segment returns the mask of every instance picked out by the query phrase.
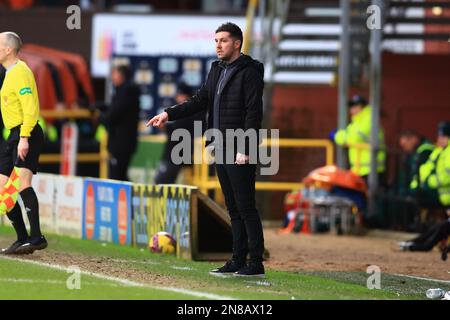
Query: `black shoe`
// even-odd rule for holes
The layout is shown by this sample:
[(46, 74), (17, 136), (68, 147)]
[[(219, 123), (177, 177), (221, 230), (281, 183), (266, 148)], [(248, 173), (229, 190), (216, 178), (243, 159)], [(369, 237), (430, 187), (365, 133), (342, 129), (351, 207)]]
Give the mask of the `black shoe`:
[(449, 248), (448, 246), (444, 248), (441, 253), (441, 259), (442, 261), (446, 261), (447, 259)]
[(48, 245), (48, 244), (44, 236), (40, 236), (42, 237), (35, 238), (31, 238), (16, 249), (16, 254), (31, 254), (36, 250), (40, 250), (45, 249)]
[(264, 267), (262, 263), (257, 263), (253, 262), (245, 266), (233, 274), (234, 276), (239, 277), (249, 277), (264, 278), (265, 276), (265, 272)]
[(245, 264), (244, 262), (240, 263), (234, 260), (228, 260), (225, 265), (219, 268), (214, 269), (209, 272), (210, 275), (219, 276), (227, 276), (231, 275), (242, 268)]
[(25, 241), (19, 240), (17, 240), (7, 248), (3, 249), (0, 250), (0, 254), (8, 255), (19, 254), (15, 251), (17, 251), (17, 249), (25, 243)]
[(414, 242), (410, 241), (401, 241), (397, 243), (397, 244), (399, 248), (399, 250), (404, 251), (410, 251), (411, 248), (414, 244)]

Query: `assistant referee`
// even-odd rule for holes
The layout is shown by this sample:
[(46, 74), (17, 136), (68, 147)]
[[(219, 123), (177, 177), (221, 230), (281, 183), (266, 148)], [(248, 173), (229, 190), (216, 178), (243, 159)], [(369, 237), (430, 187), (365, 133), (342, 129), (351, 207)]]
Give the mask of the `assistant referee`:
[(18, 55), (23, 42), (15, 32), (1, 32), (0, 37), (0, 62), (6, 70), (6, 75), (0, 93), (1, 113), (5, 127), (10, 130), (10, 134), (0, 147), (0, 190), (5, 185), (14, 167), (19, 167), (20, 186), (19, 190), (30, 224), (30, 235), (26, 230), (19, 203), (7, 214), (17, 234), (17, 240), (7, 248), (0, 251), (1, 254), (29, 254), (47, 247), (47, 242), (40, 229), (38, 200), (31, 184), (33, 174), (37, 172), (39, 155), (44, 141), (44, 136), (41, 127), (37, 124), (39, 116), (39, 105), (38, 94), (34, 76), (27, 64), (19, 59)]

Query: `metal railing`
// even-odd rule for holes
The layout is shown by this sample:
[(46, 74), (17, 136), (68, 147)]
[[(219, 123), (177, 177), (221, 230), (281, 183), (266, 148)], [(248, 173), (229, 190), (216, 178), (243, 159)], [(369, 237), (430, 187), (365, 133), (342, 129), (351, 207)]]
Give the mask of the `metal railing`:
[[(353, 148), (356, 149), (356, 153), (355, 162), (353, 167), (355, 172), (359, 172), (361, 168), (361, 156), (362, 152), (371, 150), (371, 145), (368, 143), (356, 143), (354, 144), (350, 144), (345, 147), (349, 148)], [(384, 146), (382, 146), (376, 150), (377, 158), (378, 160), (378, 152), (381, 151), (387, 151), (387, 148)]]
[[(99, 174), (100, 178), (108, 178), (108, 166), (109, 154), (107, 148), (107, 137), (106, 133), (99, 143), (99, 153), (77, 153), (76, 161), (82, 163), (99, 163)], [(67, 119), (71, 120), (82, 119), (91, 119), (99, 115), (86, 109), (76, 109), (68, 110), (62, 109), (60, 110), (41, 110), (40, 115), (45, 119)], [(57, 154), (41, 154), (39, 160), (40, 163), (52, 164), (57, 163), (61, 163), (63, 159), (62, 152)]]
[[(271, 140), (263, 140), (261, 145), (262, 147), (275, 145), (281, 148), (324, 148), (326, 152), (325, 165), (332, 165), (334, 162), (334, 146), (331, 141), (324, 139), (279, 139), (274, 145)], [(194, 164), (193, 173), (193, 184), (197, 186), (201, 191), (205, 193), (209, 190), (220, 190), (220, 185), (216, 176), (209, 176), (209, 165), (207, 161), (201, 161), (201, 164)], [(257, 181), (255, 185), (256, 190), (273, 191), (289, 191), (295, 189), (301, 189), (304, 184), (297, 182), (291, 182), (287, 181), (275, 182)], [(199, 139), (194, 143), (202, 143), (202, 151), (205, 150), (205, 139)], [(202, 159), (204, 159), (204, 151), (202, 153)]]

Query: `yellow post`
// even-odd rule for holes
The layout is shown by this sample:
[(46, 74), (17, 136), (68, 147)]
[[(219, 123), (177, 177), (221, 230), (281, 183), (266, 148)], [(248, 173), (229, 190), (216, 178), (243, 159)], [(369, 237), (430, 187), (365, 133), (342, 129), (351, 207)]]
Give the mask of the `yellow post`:
[[(99, 149), (99, 153), (77, 153), (77, 162), (99, 162), (99, 174), (101, 178), (108, 178), (108, 166), (109, 156), (107, 148), (108, 138), (105, 132), (105, 137), (100, 140)], [(99, 111), (92, 112), (87, 109), (69, 109), (71, 110), (62, 109), (60, 110), (41, 110), (40, 115), (46, 119), (50, 118), (55, 119), (91, 119), (99, 116)], [(56, 163), (61, 162), (61, 154), (41, 154), (39, 161), (43, 163)]]
[[(329, 140), (323, 139), (280, 139), (275, 141), (265, 139), (260, 146), (267, 146), (276, 145), (282, 148), (325, 148), (325, 165), (332, 165), (334, 162), (334, 145)], [(209, 166), (206, 160), (203, 156), (205, 149), (203, 144), (204, 140), (195, 143), (202, 143), (202, 152), (194, 152), (194, 158), (199, 156), (202, 157), (201, 164), (194, 164), (193, 180), (193, 184), (197, 186), (201, 192), (205, 193), (209, 190), (214, 189), (220, 192), (220, 185), (216, 176), (210, 177), (208, 170)], [(256, 190), (287, 191), (295, 189), (300, 189), (303, 185), (302, 183), (294, 182), (256, 182)], [(216, 195), (216, 199), (221, 196), (222, 195)], [(195, 161), (195, 163), (199, 163), (199, 161)]]
[(203, 154), (202, 145), (202, 138), (195, 138), (194, 141), (194, 149), (193, 158), (194, 162), (193, 167), (193, 184), (199, 187), (200, 187), (201, 181), (201, 174), (202, 152)]
[(206, 193), (208, 189), (207, 185), (209, 180), (209, 168), (208, 161), (206, 161), (205, 156), (205, 144), (206, 140), (202, 138), (202, 160), (201, 164), (200, 181), (200, 190), (204, 193)]
[(256, 8), (258, 3), (258, 0), (249, 0), (246, 16), (246, 27), (244, 35), (244, 42), (242, 47), (242, 51), (244, 54), (248, 54), (251, 46), (252, 40), (252, 29), (254, 14)]
[(326, 148), (326, 165), (329, 166), (334, 164), (334, 147), (333, 143), (330, 142), (332, 141), (327, 141), (325, 148)]
[(108, 178), (108, 166), (109, 156), (107, 148), (108, 140), (108, 136), (106, 132), (100, 141), (99, 149), (100, 155), (100, 162), (99, 167), (100, 173), (99, 171), (100, 178)]

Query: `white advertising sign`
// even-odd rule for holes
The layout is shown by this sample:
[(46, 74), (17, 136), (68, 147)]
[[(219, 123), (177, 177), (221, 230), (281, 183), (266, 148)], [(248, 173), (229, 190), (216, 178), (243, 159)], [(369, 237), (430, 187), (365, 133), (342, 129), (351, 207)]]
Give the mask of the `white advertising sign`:
[(67, 177), (59, 176), (55, 178), (56, 184), (55, 210), (56, 222), (56, 233), (62, 235), (73, 237), (81, 239), (82, 235), (82, 214), (83, 192), (83, 179), (78, 177)]
[[(39, 213), (41, 230), (44, 232), (55, 233), (56, 229), (55, 228), (56, 223), (55, 222), (54, 202), (55, 186), (55, 176), (50, 174), (40, 173), (32, 177), (32, 183), (33, 189), (34, 189), (38, 199), (39, 205)], [(28, 221), (28, 218), (24, 218), (25, 221)], [(24, 217), (27, 215), (24, 212)]]
[(107, 77), (110, 69), (110, 58), (112, 54), (127, 55), (159, 55), (163, 54), (172, 55), (201, 55), (210, 56), (215, 54), (214, 36), (216, 28), (226, 22), (230, 21), (239, 25), (244, 33), (245, 27), (245, 17), (201, 16), (146, 15), (96, 14), (93, 19), (92, 37), (91, 68), (93, 77)]
[(75, 123), (71, 122), (63, 125), (62, 129), (61, 150), (62, 156), (62, 160), (60, 166), (60, 174), (65, 175), (75, 175), (76, 173), (77, 156), (78, 138), (78, 127)]

